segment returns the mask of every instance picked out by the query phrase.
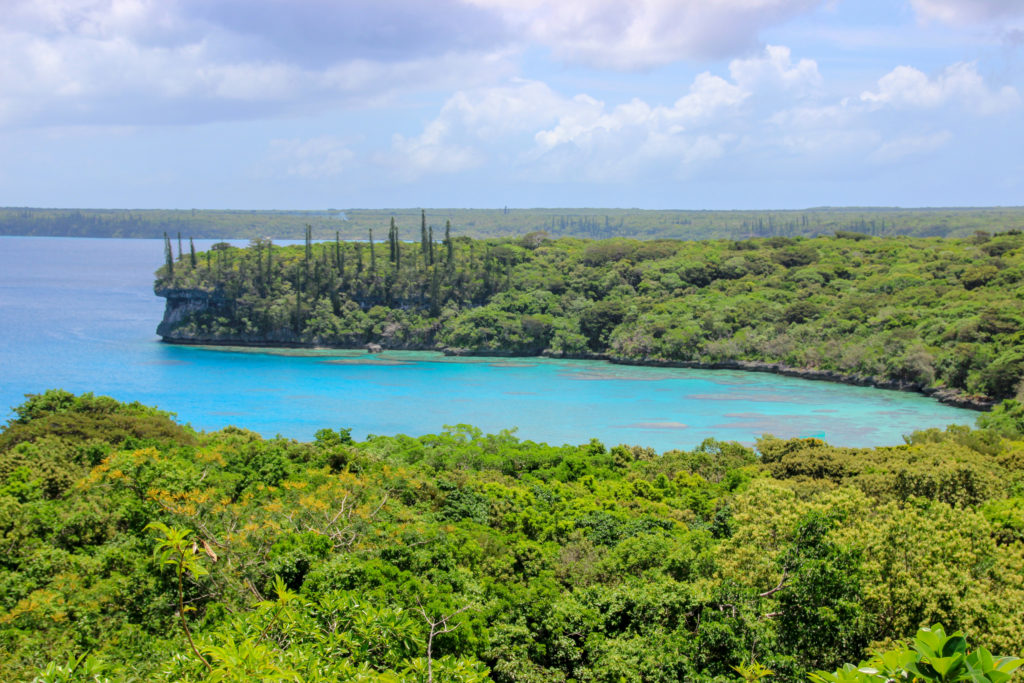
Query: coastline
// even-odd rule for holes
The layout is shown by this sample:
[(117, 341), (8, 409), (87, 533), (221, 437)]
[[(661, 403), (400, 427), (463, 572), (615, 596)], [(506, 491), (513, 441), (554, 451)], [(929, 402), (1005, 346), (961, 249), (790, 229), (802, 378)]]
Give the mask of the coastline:
[(809, 380), (919, 393), (950, 406), (984, 412), (999, 403), (986, 397), (971, 396), (950, 388), (923, 386), (917, 383), (844, 373), (816, 368), (796, 368), (780, 363), (731, 359), (716, 361), (678, 361), (659, 359), (635, 359), (599, 353), (565, 355), (520, 353), (502, 349), (486, 349), (438, 348), (434, 346), (416, 345), (385, 346), (377, 342), (348, 345), (327, 345), (283, 340), (261, 339), (184, 338), (161, 335), (162, 343), (192, 346), (230, 346), (260, 348), (289, 348), (359, 350), (376, 353), (378, 349), (368, 350), (372, 345), (382, 350), (434, 351), (450, 356), (511, 358), (561, 358), (575, 360), (599, 360), (619, 365), (711, 370), (734, 370), (775, 374)]

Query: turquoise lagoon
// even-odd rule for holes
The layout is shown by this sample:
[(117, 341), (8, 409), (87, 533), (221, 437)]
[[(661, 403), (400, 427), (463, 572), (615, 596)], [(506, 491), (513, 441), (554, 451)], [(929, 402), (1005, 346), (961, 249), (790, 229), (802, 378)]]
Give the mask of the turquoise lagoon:
[[(595, 437), (608, 444), (640, 444), (662, 450), (695, 446), (707, 437), (751, 443), (766, 432), (781, 436), (816, 436), (840, 445), (872, 446), (902, 443), (902, 435), (916, 429), (973, 423), (977, 413), (947, 406), (921, 395), (797, 379), (772, 374), (624, 366), (594, 361), (542, 359), (451, 358), (432, 352), (385, 352), (381, 354), (333, 350), (281, 350), (187, 347), (162, 344), (154, 332), (163, 312), (163, 300), (152, 294), (153, 271), (163, 260), (163, 244), (157, 240), (0, 237), (0, 415), (26, 395), (57, 386), (75, 392), (89, 391), (162, 407), (198, 429), (213, 430), (230, 424), (263, 433), (308, 440), (321, 427), (350, 427), (354, 436), (435, 433), (458, 423), (471, 424), (489, 433), (514, 428), (520, 438), (553, 443), (581, 443)], [(213, 240), (196, 241), (198, 249), (209, 247)]]

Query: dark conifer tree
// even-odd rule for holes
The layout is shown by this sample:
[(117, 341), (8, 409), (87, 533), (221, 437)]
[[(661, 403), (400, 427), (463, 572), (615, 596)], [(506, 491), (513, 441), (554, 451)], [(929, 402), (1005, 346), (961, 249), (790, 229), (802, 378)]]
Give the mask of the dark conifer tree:
[(178, 248), (179, 248), (178, 255), (178, 261), (184, 260), (183, 259), (182, 236), (180, 230), (177, 234)]
[(445, 240), (445, 244), (447, 252), (446, 257), (446, 269), (450, 274), (454, 269), (454, 247), (451, 236), (451, 229), (450, 220), (446, 220)]
[(303, 283), (302, 270), (297, 268), (296, 269), (296, 289), (295, 298), (296, 302), (294, 327), (293, 328), (296, 333), (301, 333), (302, 327), (302, 305)]
[(346, 246), (339, 244), (338, 247), (338, 269), (341, 285), (344, 289), (346, 283), (345, 260), (345, 254), (347, 250)]
[(421, 253), (423, 257), (424, 269), (429, 265), (428, 256), (428, 242), (426, 221), (425, 214), (425, 210), (421, 209)]
[(392, 216), (390, 221), (389, 236), (389, 258), (392, 263), (396, 263), (398, 255), (397, 240), (397, 232), (396, 223), (394, 217)]
[(436, 267), (431, 267), (431, 274), (430, 299), (430, 311), (432, 316), (437, 316), (440, 312), (440, 280), (439, 273)]
[(173, 251), (170, 240), (166, 232), (164, 233), (165, 249), (165, 261), (167, 268), (169, 277), (173, 278), (174, 272), (174, 262)]
[(195, 269), (197, 265), (197, 258), (193, 240), (193, 239), (190, 235), (190, 264), (193, 269)]
[(272, 261), (273, 250), (272, 239), (268, 238), (266, 248), (267, 255), (266, 264), (265, 284), (268, 294), (273, 291), (273, 259)]
[(311, 238), (311, 225), (306, 223), (305, 230), (305, 264), (304, 262), (306, 276), (309, 277), (309, 264), (312, 259)]
[[(263, 251), (263, 239), (256, 238), (250, 241), (250, 248), (254, 254), (255, 266), (253, 279), (254, 283), (260, 290), (261, 294), (265, 294), (264, 285), (265, 285), (262, 255)], [(243, 256), (243, 263), (246, 257)]]
[(373, 233), (372, 228), (369, 231), (369, 239), (370, 261), (370, 269), (371, 277), (376, 278), (376, 261), (374, 245)]

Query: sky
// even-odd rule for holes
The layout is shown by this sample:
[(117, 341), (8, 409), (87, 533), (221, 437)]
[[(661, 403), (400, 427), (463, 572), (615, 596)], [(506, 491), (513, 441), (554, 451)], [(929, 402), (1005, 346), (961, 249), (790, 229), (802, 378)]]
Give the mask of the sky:
[(823, 206), (1024, 206), (1024, 0), (0, 0), (0, 206), (98, 208), (306, 209), (428, 207), (609, 207), (659, 209), (790, 209)]

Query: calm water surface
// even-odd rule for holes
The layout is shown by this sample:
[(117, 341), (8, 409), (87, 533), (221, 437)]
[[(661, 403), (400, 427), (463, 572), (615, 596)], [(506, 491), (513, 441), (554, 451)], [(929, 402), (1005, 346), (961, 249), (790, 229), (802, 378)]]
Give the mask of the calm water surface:
[[(558, 443), (582, 443), (594, 436), (609, 444), (643, 444), (660, 450), (694, 446), (707, 437), (751, 443), (764, 432), (782, 436), (817, 436), (842, 445), (878, 445), (902, 443), (901, 435), (920, 428), (973, 423), (977, 413), (945, 406), (920, 395), (787, 378), (768, 374), (617, 366), (601, 362), (539, 359), (452, 359), (429, 352), (389, 352), (379, 355), (340, 351), (265, 351), (180, 347), (160, 343), (154, 332), (163, 312), (163, 300), (152, 294), (153, 271), (163, 260), (162, 240), (142, 240), (0, 237), (0, 416), (10, 417), (8, 407), (21, 403), (25, 394), (56, 387), (138, 401), (170, 410), (197, 429), (212, 430), (231, 424), (271, 435), (308, 439), (321, 427), (352, 427), (353, 435), (437, 433), (447, 425), (470, 423), (488, 432), (517, 427), (521, 438)], [(199, 240), (196, 249), (207, 248), (214, 240)]]

